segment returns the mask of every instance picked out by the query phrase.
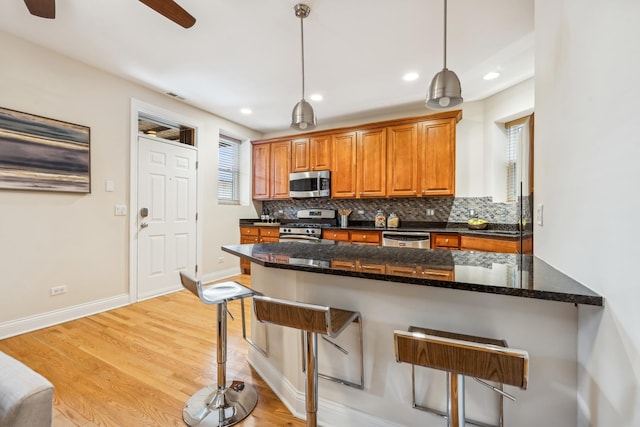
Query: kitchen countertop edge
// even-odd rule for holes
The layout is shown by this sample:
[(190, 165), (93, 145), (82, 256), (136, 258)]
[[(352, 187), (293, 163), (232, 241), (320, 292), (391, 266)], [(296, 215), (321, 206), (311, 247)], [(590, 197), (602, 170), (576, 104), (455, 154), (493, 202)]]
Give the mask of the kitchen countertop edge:
[[(224, 245), (222, 250), (250, 261), (264, 267), (308, 272), (359, 278), (442, 288), (511, 296), (535, 299), (604, 307), (604, 298), (584, 286), (591, 294), (583, 293), (559, 292), (548, 290), (518, 288), (454, 281), (448, 281), (396, 275), (318, 267), (309, 265), (299, 265), (287, 264), (265, 260), (248, 255), (239, 250), (243, 247), (247, 247), (255, 245)], [(557, 286), (562, 287), (562, 282), (571, 283), (572, 287), (576, 285), (583, 286), (572, 279), (535, 257), (531, 256), (535, 263), (543, 263), (548, 267), (543, 275), (552, 275), (545, 280), (553, 281)]]

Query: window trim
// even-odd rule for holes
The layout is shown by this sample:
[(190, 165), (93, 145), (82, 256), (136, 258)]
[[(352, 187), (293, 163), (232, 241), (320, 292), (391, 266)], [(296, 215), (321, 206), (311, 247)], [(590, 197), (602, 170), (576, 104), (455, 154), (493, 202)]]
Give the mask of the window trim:
[[(217, 194), (218, 203), (228, 205), (240, 205), (240, 148), (243, 141), (221, 133), (219, 136), (218, 147), (219, 151), (218, 164), (218, 196)], [(223, 161), (223, 143), (230, 147), (235, 147), (228, 162)], [(230, 195), (227, 197), (220, 197), (226, 195), (222, 193), (223, 184), (230, 181), (231, 190), (224, 192)], [(221, 173), (231, 174), (231, 180), (221, 179)]]

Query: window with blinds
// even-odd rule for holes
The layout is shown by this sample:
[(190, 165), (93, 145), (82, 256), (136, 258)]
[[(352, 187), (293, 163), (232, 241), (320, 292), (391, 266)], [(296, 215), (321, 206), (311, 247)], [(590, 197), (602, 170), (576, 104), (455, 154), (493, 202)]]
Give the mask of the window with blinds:
[(240, 147), (241, 141), (224, 135), (220, 135), (219, 146), (218, 181), (218, 202), (228, 204), (239, 204), (239, 167)]
[(511, 126), (507, 126), (508, 142), (507, 146), (506, 161), (507, 187), (506, 202), (517, 202), (518, 186), (518, 170), (517, 172), (518, 149), (521, 145), (523, 134), (524, 123), (520, 123)]

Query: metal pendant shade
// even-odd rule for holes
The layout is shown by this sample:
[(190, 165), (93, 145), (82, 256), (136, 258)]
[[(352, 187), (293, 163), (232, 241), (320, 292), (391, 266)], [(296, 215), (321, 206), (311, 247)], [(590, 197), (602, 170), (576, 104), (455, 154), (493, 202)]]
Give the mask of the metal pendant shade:
[(292, 116), (291, 128), (298, 130), (311, 130), (315, 128), (317, 124), (316, 116), (311, 105), (304, 99), (305, 89), (304, 56), (304, 39), (303, 20), (310, 14), (310, 7), (304, 4), (297, 4), (294, 8), (296, 17), (300, 18), (301, 32), (302, 84), (302, 99), (293, 107)]
[(447, 19), (447, 0), (444, 0), (444, 65), (443, 70), (437, 73), (432, 80), (430, 85), (425, 104), (427, 108), (435, 109), (439, 109), (451, 107), (458, 105), (463, 102), (460, 80), (455, 73), (446, 67)]

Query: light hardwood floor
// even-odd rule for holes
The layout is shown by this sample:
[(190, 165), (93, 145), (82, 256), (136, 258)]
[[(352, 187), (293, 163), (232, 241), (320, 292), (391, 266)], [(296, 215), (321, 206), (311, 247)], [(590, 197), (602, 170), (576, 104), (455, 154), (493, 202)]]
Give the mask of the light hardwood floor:
[[(185, 290), (0, 341), (0, 350), (21, 361), (44, 376), (54, 384), (54, 427), (78, 426), (183, 426), (182, 409), (185, 402), (197, 390), (216, 381), (216, 367), (215, 306), (207, 306), (191, 293)], [(305, 426), (304, 422), (294, 417), (247, 362), (247, 343), (242, 339), (239, 301), (229, 303), (229, 310), (237, 320), (228, 322), (228, 345), (227, 380), (239, 379), (255, 385), (260, 400), (255, 410), (239, 425), (244, 427)], [(243, 275), (231, 278), (249, 286), (250, 276)]]

